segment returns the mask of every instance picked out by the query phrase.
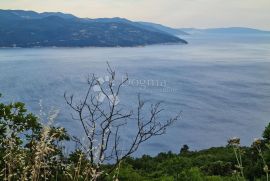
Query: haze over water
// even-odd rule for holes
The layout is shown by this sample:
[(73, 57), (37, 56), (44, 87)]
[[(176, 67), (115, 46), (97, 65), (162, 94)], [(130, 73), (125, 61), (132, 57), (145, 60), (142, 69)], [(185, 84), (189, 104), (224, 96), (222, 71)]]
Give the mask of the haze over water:
[[(263, 130), (270, 118), (270, 36), (264, 35), (225, 35), (227, 36), (198, 34), (183, 38), (189, 41), (189, 45), (160, 45), (131, 48), (40, 48), (18, 49), (0, 49), (0, 91), (3, 95), (5, 101), (20, 101), (25, 102), (28, 108), (35, 113), (39, 113), (39, 100), (42, 99), (44, 107), (48, 110), (53, 106), (61, 110), (58, 123), (64, 126), (74, 134), (79, 134), (81, 128), (79, 124), (71, 119), (70, 112), (63, 97), (65, 91), (79, 95), (87, 88), (85, 77), (91, 73), (95, 73), (99, 76), (106, 76), (106, 61), (109, 61), (118, 73), (119, 81), (127, 72), (130, 80), (123, 88), (120, 97), (120, 104), (129, 107), (133, 107), (138, 93), (151, 103), (162, 101), (166, 109), (166, 115), (171, 116), (182, 110), (182, 118), (178, 121), (168, 130), (166, 135), (154, 139), (146, 144), (140, 149), (138, 153), (156, 154), (160, 152), (172, 150), (177, 153), (183, 144), (187, 144), (193, 149), (201, 149), (216, 146), (225, 145), (228, 138), (235, 136), (240, 137), (243, 144), (250, 145), (254, 137), (260, 137)], [(127, 138), (132, 127), (128, 127), (125, 133)]]

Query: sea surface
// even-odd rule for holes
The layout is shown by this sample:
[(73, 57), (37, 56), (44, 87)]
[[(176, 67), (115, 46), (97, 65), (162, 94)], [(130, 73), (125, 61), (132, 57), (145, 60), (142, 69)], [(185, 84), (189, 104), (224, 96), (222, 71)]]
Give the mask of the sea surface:
[[(144, 153), (154, 155), (160, 152), (171, 151), (178, 152), (183, 144), (187, 144), (193, 150), (203, 149), (208, 147), (225, 145), (230, 137), (240, 137), (243, 145), (250, 145), (254, 138), (260, 137), (264, 128), (270, 121), (270, 35), (216, 35), (199, 34), (182, 37), (190, 43), (186, 45), (159, 45), (131, 48), (52, 48), (0, 49), (0, 91), (3, 95), (2, 101), (6, 102), (15, 101), (25, 102), (29, 110), (39, 115), (40, 107), (39, 103), (41, 99), (44, 112), (53, 108), (61, 111), (56, 121), (58, 125), (65, 126), (73, 135), (80, 135), (82, 129), (79, 123), (71, 119), (71, 111), (66, 104), (63, 96), (64, 92), (72, 93), (79, 98), (87, 89), (86, 76), (94, 72), (98, 76), (103, 77), (107, 75), (107, 60), (116, 72), (117, 79), (121, 81), (127, 72), (130, 80), (125, 84), (119, 97), (119, 106), (123, 106), (128, 109), (134, 107), (138, 93), (150, 104), (161, 101), (164, 108), (164, 115), (160, 118), (171, 117), (181, 111), (181, 119), (174, 123), (167, 131), (166, 135), (157, 137), (146, 143), (138, 151), (137, 156)], [(128, 126), (123, 133), (124, 139), (130, 139), (135, 126)]]

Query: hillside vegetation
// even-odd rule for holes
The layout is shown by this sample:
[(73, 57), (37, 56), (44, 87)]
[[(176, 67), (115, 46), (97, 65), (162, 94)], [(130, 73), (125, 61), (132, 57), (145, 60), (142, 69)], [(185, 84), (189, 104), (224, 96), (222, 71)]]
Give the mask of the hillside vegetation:
[[(64, 128), (41, 124), (39, 117), (27, 112), (23, 103), (16, 102), (9, 104), (0, 103), (0, 180), (99, 180), (148, 181), (171, 181), (176, 180), (191, 181), (248, 180), (268, 180), (270, 153), (269, 145), (270, 137), (270, 123), (266, 128), (261, 139), (256, 139), (251, 147), (241, 147), (239, 138), (233, 138), (228, 142), (228, 146), (224, 147), (211, 148), (199, 151), (190, 151), (187, 145), (184, 145), (178, 153), (161, 153), (153, 157), (145, 155), (140, 158), (135, 158), (129, 157), (120, 162), (115, 170), (107, 175), (113, 166), (109, 164), (104, 164), (98, 169), (93, 166), (89, 161), (83, 150), (77, 149), (68, 154), (64, 150), (63, 141), (70, 141), (70, 136)], [(55, 118), (57, 113), (53, 112), (48, 117), (47, 121), (51, 122)], [(98, 176), (103, 175), (103, 177)]]
[(0, 10), (0, 47), (50, 47), (54, 46), (59, 47), (85, 47), (89, 46), (104, 47), (114, 47), (119, 46), (124, 47), (141, 46), (154, 44), (171, 43), (181, 43), (186, 44), (187, 42), (175, 36), (159, 30), (127, 20), (118, 18), (96, 19), (79, 18), (69, 14), (57, 13), (37, 13), (32, 11), (10, 10)]

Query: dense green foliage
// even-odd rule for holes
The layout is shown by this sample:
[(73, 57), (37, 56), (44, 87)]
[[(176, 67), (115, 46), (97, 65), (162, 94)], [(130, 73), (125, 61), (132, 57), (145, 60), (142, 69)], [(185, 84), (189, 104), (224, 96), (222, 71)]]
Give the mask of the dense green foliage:
[[(39, 123), (40, 119), (32, 114), (27, 112), (23, 103), (16, 103), (6, 104), (0, 103), (0, 180), (39, 180), (91, 180), (98, 171), (102, 171), (103, 177), (98, 180), (149, 181), (217, 181), (248, 180), (267, 180), (269, 160), (270, 161), (270, 148), (268, 144), (270, 139), (270, 123), (263, 133), (263, 139), (257, 140), (249, 147), (240, 147), (240, 140), (235, 138), (229, 141), (228, 147), (219, 147), (198, 151), (190, 151), (188, 146), (184, 145), (179, 151), (179, 153), (161, 153), (153, 157), (145, 155), (140, 158), (133, 158), (129, 157), (119, 164), (112, 174), (106, 175), (107, 171), (112, 167), (110, 164), (104, 165), (100, 168), (95, 168), (95, 165), (91, 165), (82, 150), (76, 150), (69, 154), (65, 154), (60, 142), (69, 140), (69, 137), (64, 129), (51, 126), (47, 127)], [(245, 178), (241, 177), (241, 167), (238, 165), (243, 165), (243, 174)], [(235, 158), (241, 156), (240, 162)]]
[[(216, 180), (234, 178), (233, 173), (235, 161), (234, 153), (230, 147), (221, 148), (212, 148), (196, 152), (191, 152), (179, 154), (175, 154), (170, 152), (166, 153), (161, 153), (154, 157), (151, 157), (146, 155), (139, 158), (130, 158), (126, 160), (122, 169), (125, 170), (131, 167), (130, 172), (134, 172), (138, 174), (143, 180), (163, 180), (164, 177), (167, 180)], [(125, 172), (120, 172), (120, 178), (129, 177), (126, 175), (135, 175), (130, 173), (125, 174)]]
[[(176, 154), (171, 152), (165, 153), (161, 153), (154, 157), (145, 155), (140, 158), (128, 158), (122, 166), (120, 170), (120, 180), (177, 180), (181, 181), (188, 180), (193, 180), (197, 181), (204, 180), (245, 180), (239, 176), (240, 172), (232, 144), (225, 147), (217, 147), (199, 151), (189, 151), (187, 145), (184, 145), (181, 149), (180, 153)], [(249, 147), (240, 147), (243, 163), (244, 176), (246, 180), (266, 180), (266, 173), (270, 171), (264, 167), (269, 165), (270, 161), (270, 152), (268, 143), (270, 136), (269, 138), (270, 123), (266, 128), (263, 134), (263, 139), (258, 141), (254, 141), (253, 145)], [(260, 150), (263, 158), (260, 156)], [(265, 164), (263, 161), (264, 158)]]

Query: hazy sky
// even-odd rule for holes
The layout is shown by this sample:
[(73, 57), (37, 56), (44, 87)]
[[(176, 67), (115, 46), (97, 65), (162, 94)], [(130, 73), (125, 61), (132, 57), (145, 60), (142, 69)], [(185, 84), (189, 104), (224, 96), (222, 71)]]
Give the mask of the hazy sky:
[(34, 10), (39, 12), (50, 11), (58, 11), (71, 13), (80, 17), (87, 17), (91, 18), (102, 17), (121, 17), (133, 20), (148, 21), (165, 24), (174, 27), (197, 27), (201, 28), (212, 27), (217, 27), (240, 26), (257, 28), (270, 30), (270, 0), (0, 0), (0, 9), (17, 9)]

